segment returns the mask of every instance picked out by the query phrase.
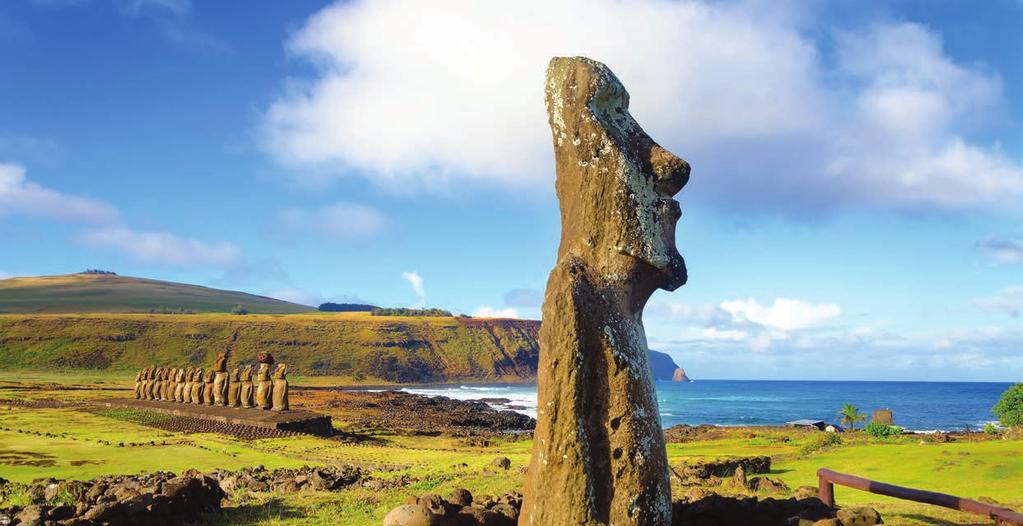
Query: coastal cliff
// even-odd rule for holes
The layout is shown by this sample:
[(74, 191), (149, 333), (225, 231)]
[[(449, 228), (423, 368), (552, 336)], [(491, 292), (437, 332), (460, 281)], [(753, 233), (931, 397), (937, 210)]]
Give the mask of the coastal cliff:
[[(370, 381), (405, 383), (460, 381), (497, 382), (531, 381), (537, 376), (539, 321), (529, 320), (440, 317), (374, 316), (363, 313), (318, 313), (306, 314), (243, 316), (222, 314), (0, 314), (0, 369), (77, 369), (123, 371), (135, 370), (150, 364), (205, 364), (230, 346), (232, 363), (253, 363), (257, 352), (271, 352), (281, 362), (288, 363), (291, 374), (310, 376), (338, 376)], [(677, 365), (665, 354), (650, 352), (655, 378), (670, 380)]]

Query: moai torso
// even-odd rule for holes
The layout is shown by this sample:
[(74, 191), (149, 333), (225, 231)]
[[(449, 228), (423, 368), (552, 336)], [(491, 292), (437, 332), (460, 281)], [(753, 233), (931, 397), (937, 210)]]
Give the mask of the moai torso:
[(252, 380), (252, 365), (246, 365), (240, 374), (241, 380), (241, 387), (239, 393), (241, 407), (246, 408), (250, 408), (254, 406), (254, 388)]
[(270, 364), (266, 363), (261, 363), (258, 369), (255, 394), (255, 403), (257, 408), (264, 409), (270, 409), (272, 406), (272, 383), (270, 379)]
[(191, 403), (196, 405), (203, 404), (204, 400), (204, 395), (203, 372), (202, 368), (196, 368), (193, 373), (191, 392)]
[(290, 410), (288, 394), (288, 383), (286, 378), (287, 366), (284, 364), (279, 364), (274, 374), (272, 394), (273, 402), (272, 409), (278, 411)]
[(230, 381), (228, 386), (227, 403), (228, 407), (241, 407), (240, 394), (241, 389), (240, 368), (235, 368), (231, 373)]

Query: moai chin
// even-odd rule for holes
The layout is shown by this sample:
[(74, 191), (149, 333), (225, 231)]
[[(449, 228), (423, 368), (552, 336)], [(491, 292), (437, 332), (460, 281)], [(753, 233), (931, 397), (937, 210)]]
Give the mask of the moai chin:
[(629, 95), (609, 68), (588, 58), (552, 58), (547, 71), (546, 103), (554, 144), (556, 167), (556, 190), (560, 203), (562, 231), (557, 260), (548, 280), (543, 307), (538, 378), (538, 413), (531, 464), (528, 473), (519, 525), (639, 525), (662, 526), (671, 524), (671, 494), (668, 467), (641, 312), (656, 289), (674, 290), (687, 282), (685, 264), (675, 245), (675, 226), (681, 214), (679, 205), (672, 197), (689, 181), (689, 164), (657, 145), (628, 113)]

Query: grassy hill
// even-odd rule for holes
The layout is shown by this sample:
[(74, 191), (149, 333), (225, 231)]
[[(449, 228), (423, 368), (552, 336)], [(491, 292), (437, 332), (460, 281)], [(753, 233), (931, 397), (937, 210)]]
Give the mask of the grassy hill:
[[(146, 366), (210, 365), (217, 353), (231, 349), (232, 364), (254, 364), (258, 352), (270, 352), (295, 375), (346, 378), (354, 382), (528, 381), (537, 376), (539, 320), (460, 318), (448, 316), (373, 316), (365, 312), (322, 313), (307, 307), (260, 296), (168, 282), (111, 275), (77, 274), (73, 275), (0, 280), (0, 370), (96, 370), (128, 374)], [(669, 356), (654, 352), (654, 373), (660, 379), (670, 379), (676, 366)], [(228, 313), (239, 304), (251, 313), (240, 316)]]
[(232, 364), (254, 363), (257, 352), (270, 352), (281, 362), (289, 363), (289, 373), (317, 376), (343, 376), (390, 382), (424, 382), (467, 379), (484, 381), (525, 380), (535, 377), (537, 358), (539, 321), (474, 319), (446, 317), (408, 317), (372, 316), (367, 313), (326, 313), (277, 315), (187, 314), (64, 314), (0, 315), (0, 369), (95, 369), (131, 372), (148, 364), (209, 366), (217, 352), (232, 348)]
[(266, 297), (193, 285), (124, 276), (82, 273), (69, 275), (15, 278), (0, 280), (0, 313), (44, 313), (145, 312), (160, 310), (225, 313), (240, 305), (252, 313), (278, 314), (310, 312), (315, 308)]

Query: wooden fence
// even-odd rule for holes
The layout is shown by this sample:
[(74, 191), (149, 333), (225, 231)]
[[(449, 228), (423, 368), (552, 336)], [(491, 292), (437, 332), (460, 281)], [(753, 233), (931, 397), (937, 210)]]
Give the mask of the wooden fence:
[(882, 495), (944, 507), (964, 512), (986, 516), (993, 519), (998, 526), (1023, 526), (1023, 515), (1012, 510), (974, 500), (951, 495), (903, 487), (871, 480), (822, 468), (818, 470), (820, 500), (832, 508), (835, 504), (834, 493), (834, 484)]

